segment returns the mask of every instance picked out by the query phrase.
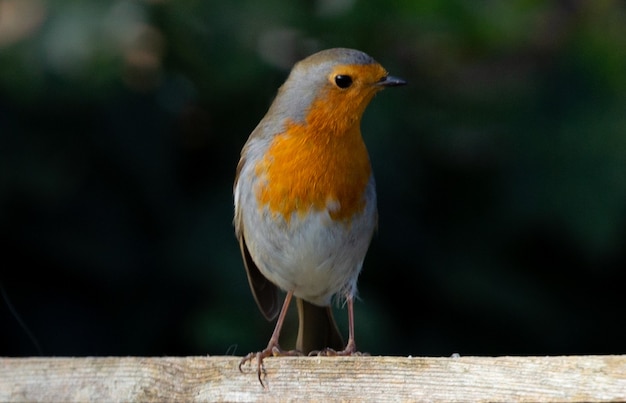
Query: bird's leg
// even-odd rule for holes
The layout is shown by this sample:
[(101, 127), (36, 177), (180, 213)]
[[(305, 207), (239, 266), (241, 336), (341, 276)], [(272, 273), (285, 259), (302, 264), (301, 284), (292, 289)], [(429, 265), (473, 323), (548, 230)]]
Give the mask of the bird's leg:
[(349, 332), (348, 342), (345, 347), (342, 351), (337, 351), (331, 348), (326, 348), (322, 350), (316, 351), (312, 351), (309, 356), (364, 356), (370, 355), (368, 353), (364, 353), (357, 351), (354, 334), (354, 319), (353, 296), (349, 295), (346, 299), (348, 310)]
[(286, 296), (273, 332), (268, 344), (266, 348), (258, 352), (252, 352), (245, 356), (239, 363), (239, 369), (242, 373), (243, 371), (241, 366), (247, 362), (251, 362), (255, 357), (257, 361), (257, 373), (259, 381), (264, 388), (265, 386), (262, 380), (261, 373), (265, 374), (265, 369), (263, 365), (263, 359), (272, 356), (298, 356), (303, 354), (296, 350), (292, 350), (288, 351), (282, 350), (279, 344), (279, 338), (282, 326), (293, 295), (293, 291), (289, 291)]

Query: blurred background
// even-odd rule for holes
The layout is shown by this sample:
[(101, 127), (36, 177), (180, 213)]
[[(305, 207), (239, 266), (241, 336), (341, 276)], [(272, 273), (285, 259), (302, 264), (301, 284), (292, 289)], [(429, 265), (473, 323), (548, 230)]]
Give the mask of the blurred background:
[[(356, 317), (357, 345), (375, 355), (521, 355), (626, 353), (625, 293), (626, 245), (626, 3), (618, 1), (459, 0), (153, 1), (0, 0), (0, 329), (0, 355), (241, 355), (264, 348), (274, 327), (261, 316), (251, 296), (232, 226), (232, 184), (240, 149), (264, 113), (294, 62), (320, 49), (341, 46), (364, 50), (411, 85), (378, 94), (361, 122), (378, 183), (380, 223), (360, 277)], [(285, 327), (285, 347), (294, 339), (297, 326), (293, 313)], [(336, 307), (342, 331), (347, 334), (345, 309)]]

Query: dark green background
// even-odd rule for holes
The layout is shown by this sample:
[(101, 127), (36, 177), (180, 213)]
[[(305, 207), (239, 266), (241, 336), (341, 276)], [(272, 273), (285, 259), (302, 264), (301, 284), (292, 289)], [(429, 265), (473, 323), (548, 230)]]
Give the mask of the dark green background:
[[(625, 294), (626, 232), (626, 3), (618, 1), (462, 1), (458, 0), (226, 1), (68, 1), (2, 0), (0, 6), (0, 281), (9, 300), (46, 355), (241, 355), (264, 347), (274, 326), (263, 319), (250, 294), (232, 227), (232, 183), (241, 145), (263, 115), (293, 62), (315, 51), (339, 45), (364, 50), (411, 85), (381, 92), (368, 108), (362, 124), (378, 183), (380, 224), (363, 269), (356, 311), (357, 345), (373, 354), (462, 355), (626, 353)], [(0, 305), (0, 355), (23, 356), (40, 354), (3, 299)], [(291, 316), (284, 335), (292, 339), (297, 325)], [(336, 312), (345, 333), (345, 309)]]

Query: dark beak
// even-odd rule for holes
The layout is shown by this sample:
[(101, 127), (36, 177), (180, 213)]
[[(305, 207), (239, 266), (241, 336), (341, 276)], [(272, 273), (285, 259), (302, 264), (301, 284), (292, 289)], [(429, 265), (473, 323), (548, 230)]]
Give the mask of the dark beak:
[(384, 87), (392, 87), (405, 85), (408, 83), (404, 80), (393, 76), (388, 76), (381, 78), (381, 79), (377, 84)]

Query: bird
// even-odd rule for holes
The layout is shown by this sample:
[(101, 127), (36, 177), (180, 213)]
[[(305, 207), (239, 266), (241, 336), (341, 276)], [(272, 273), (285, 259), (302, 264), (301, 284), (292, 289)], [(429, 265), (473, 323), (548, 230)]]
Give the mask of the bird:
[[(246, 355), (239, 364), (239, 370), (247, 362), (257, 361), (257, 375), (262, 386), (263, 360), (268, 357), (313, 354), (328, 356), (360, 355), (354, 337), (354, 300), (357, 289), (357, 280), (378, 221), (375, 182), (368, 152), (361, 134), (361, 119), (366, 108), (376, 93), (385, 88), (405, 85), (406, 81), (391, 75), (369, 55), (359, 50), (344, 48), (332, 48), (314, 53), (295, 64), (263, 117), (244, 144), (237, 167), (233, 189), (234, 207), (234, 226), (252, 294), (261, 312), (269, 322), (279, 317), (266, 349)], [(283, 350), (279, 343), (279, 337), (287, 311), (294, 296), (298, 307), (299, 326), (295, 350)], [(344, 301), (348, 311), (348, 341), (345, 345), (334, 319), (331, 304), (337, 298)], [(286, 293), (281, 307), (280, 301), (281, 290)]]

